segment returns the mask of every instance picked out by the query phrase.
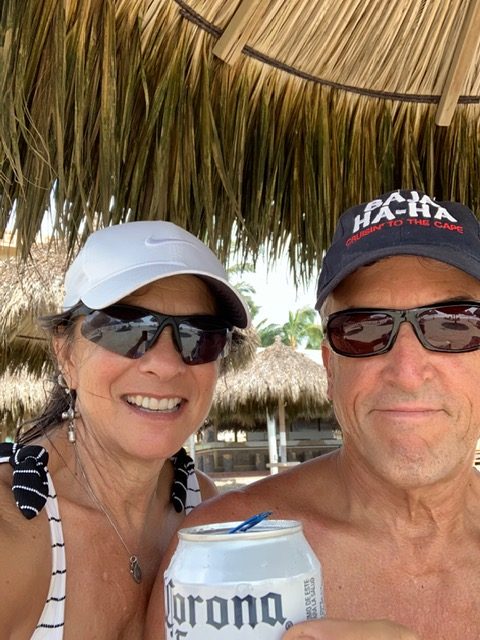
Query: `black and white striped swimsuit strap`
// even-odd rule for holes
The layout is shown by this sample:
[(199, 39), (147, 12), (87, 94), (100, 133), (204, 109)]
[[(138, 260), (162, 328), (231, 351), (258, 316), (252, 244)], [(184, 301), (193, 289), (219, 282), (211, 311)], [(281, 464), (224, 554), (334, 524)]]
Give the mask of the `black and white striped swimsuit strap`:
[(187, 454), (185, 449), (181, 448), (171, 459), (174, 467), (174, 481), (172, 486), (171, 501), (176, 511), (181, 513), (184, 509), (186, 516), (190, 513), (192, 509), (200, 504), (201, 500), (201, 494), (200, 489), (195, 471), (194, 463), (191, 457)]

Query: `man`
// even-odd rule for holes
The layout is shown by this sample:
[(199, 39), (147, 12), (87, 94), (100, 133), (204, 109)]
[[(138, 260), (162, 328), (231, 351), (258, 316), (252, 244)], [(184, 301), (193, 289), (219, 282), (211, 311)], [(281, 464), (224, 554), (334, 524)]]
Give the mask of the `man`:
[[(306, 536), (321, 562), (324, 576), (327, 619), (294, 626), (284, 635), (285, 639), (374, 640), (477, 640), (480, 636), (480, 480), (473, 463), (477, 440), (480, 436), (480, 394), (478, 390), (480, 360), (480, 226), (471, 211), (458, 203), (438, 202), (417, 191), (395, 191), (348, 210), (341, 216), (332, 244), (325, 257), (319, 281), (316, 308), (320, 311), (326, 332), (322, 353), (328, 377), (328, 392), (343, 433), (342, 448), (236, 492), (230, 492), (197, 508), (188, 522), (189, 526), (211, 521), (239, 520), (268, 509), (274, 518), (301, 519)], [(161, 621), (150, 618), (157, 628)], [(158, 580), (157, 599), (162, 588)]]

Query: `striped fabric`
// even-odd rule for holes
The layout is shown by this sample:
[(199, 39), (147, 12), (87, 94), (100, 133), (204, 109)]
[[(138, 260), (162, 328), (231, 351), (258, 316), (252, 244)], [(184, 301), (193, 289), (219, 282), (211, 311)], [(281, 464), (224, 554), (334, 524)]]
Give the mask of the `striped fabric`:
[(28, 519), (35, 517), (45, 505), (48, 493), (47, 471), (48, 453), (43, 447), (35, 445), (23, 446), (16, 443), (0, 443), (0, 462), (9, 462), (13, 468), (13, 474), (12, 489), (16, 503), (22, 514)]
[(174, 466), (174, 481), (172, 486), (171, 501), (176, 511), (180, 513), (184, 509), (187, 516), (195, 506), (201, 503), (201, 498), (200, 489), (194, 467), (194, 463), (192, 459), (182, 447), (171, 459)]
[[(62, 640), (63, 636), (65, 602), (66, 598), (66, 563), (63, 533), (57, 498), (51, 477), (47, 469), (48, 453), (44, 448), (36, 445), (21, 445), (14, 443), (0, 443), (0, 463), (9, 462), (13, 468), (12, 490), (17, 505), (22, 514), (28, 519), (35, 517), (44, 506), (48, 518), (52, 549), (52, 572), (48, 595), (41, 617), (30, 640)], [(193, 461), (183, 448), (171, 459), (174, 466), (174, 479), (171, 496), (171, 501), (176, 511), (188, 513), (202, 501)]]
[(66, 563), (64, 539), (57, 498), (51, 477), (47, 469), (48, 486), (49, 492), (45, 507), (49, 522), (52, 552), (52, 572), (47, 599), (41, 617), (33, 634), (31, 640), (62, 640), (65, 615), (64, 614), (66, 595)]

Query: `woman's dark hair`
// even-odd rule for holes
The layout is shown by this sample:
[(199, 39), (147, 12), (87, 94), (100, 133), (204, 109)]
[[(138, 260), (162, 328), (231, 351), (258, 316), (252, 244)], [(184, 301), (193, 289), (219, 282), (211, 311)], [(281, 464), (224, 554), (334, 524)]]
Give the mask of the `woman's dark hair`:
[(65, 336), (67, 345), (73, 341), (76, 311), (81, 306), (80, 302), (68, 311), (39, 318), (39, 324), (45, 331), (49, 337), (51, 358), (54, 370), (53, 379), (53, 385), (48, 398), (40, 414), (36, 417), (23, 423), (19, 428), (16, 435), (16, 441), (23, 444), (43, 435), (63, 422), (63, 414), (70, 408), (71, 399), (75, 400), (75, 391), (67, 393), (64, 385), (60, 383), (60, 372), (52, 344), (54, 338), (60, 335)]

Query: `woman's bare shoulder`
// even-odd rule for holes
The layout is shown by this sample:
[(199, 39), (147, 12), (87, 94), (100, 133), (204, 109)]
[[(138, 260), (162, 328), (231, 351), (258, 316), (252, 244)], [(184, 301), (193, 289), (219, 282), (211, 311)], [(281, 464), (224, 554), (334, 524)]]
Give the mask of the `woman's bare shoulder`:
[(0, 547), (2, 555), (2, 568), (0, 582), (0, 601), (2, 605), (2, 634), (6, 633), (5, 637), (21, 637), (23, 628), (27, 631), (34, 628), (35, 622), (40, 615), (47, 595), (51, 561), (51, 548), (47, 518), (43, 513), (31, 520), (27, 520), (20, 512), (14, 500), (12, 489), (12, 468), (8, 465), (1, 465), (0, 470)]
[(14, 523), (17, 521), (18, 511), (15, 501), (12, 489), (13, 470), (9, 464), (2, 464), (0, 467), (0, 535), (5, 535), (14, 527)]

